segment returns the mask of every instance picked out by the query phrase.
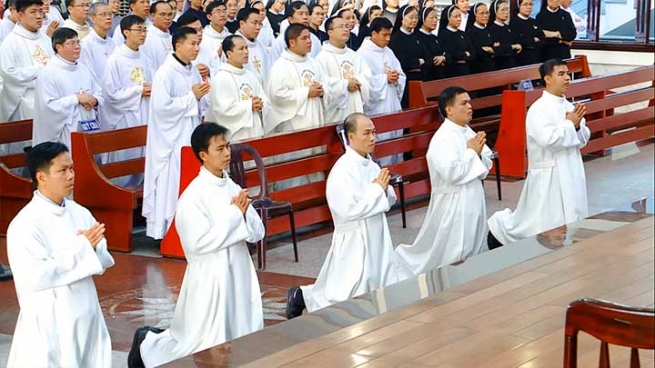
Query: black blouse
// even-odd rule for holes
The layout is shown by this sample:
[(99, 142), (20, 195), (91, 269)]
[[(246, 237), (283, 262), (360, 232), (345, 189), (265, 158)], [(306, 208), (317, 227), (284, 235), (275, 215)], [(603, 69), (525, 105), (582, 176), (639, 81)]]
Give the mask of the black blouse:
[[(559, 31), (564, 41), (573, 41), (577, 35), (575, 27), (569, 13), (560, 8), (556, 12), (552, 12), (545, 7), (537, 16), (536, 20), (541, 29), (554, 32)], [(559, 39), (555, 38), (545, 38), (542, 50), (542, 60), (546, 60), (554, 58), (566, 59), (571, 57), (570, 48), (567, 44), (561, 43)]]
[(520, 66), (534, 64), (542, 62), (541, 55), (541, 48), (543, 44), (544, 34), (534, 18), (523, 19), (518, 16), (510, 22), (510, 27), (516, 38), (522, 47), (521, 53), (517, 54), (517, 64)]
[[(439, 43), (437, 36), (430, 33), (423, 32), (422, 30), (415, 31), (415, 33), (419, 39), (424, 49), (424, 53), (427, 58), (425, 61), (427, 65), (423, 70), (423, 80), (427, 81), (441, 79), (445, 78), (445, 66), (448, 61), (448, 57)], [(434, 66), (433, 58), (437, 56), (445, 56), (446, 58), (445, 62), (438, 66)]]
[[(470, 66), (471, 62), (475, 57), (475, 52), (466, 34), (459, 30), (452, 31), (448, 28), (445, 28), (439, 32), (438, 38), (442, 48), (450, 57), (450, 61), (446, 66), (446, 77), (453, 77), (466, 75), (470, 74)], [(465, 56), (467, 51), (470, 56)]]
[(491, 32), (492, 40), (494, 43), (498, 42), (499, 44), (496, 51), (495, 57), (496, 69), (499, 70), (511, 68), (516, 66), (515, 52), (512, 48), (512, 44), (518, 43), (508, 25), (500, 25), (494, 22), (487, 26), (489, 27)]
[[(475, 25), (472, 25), (467, 32), (468, 36), (475, 51), (475, 57), (472, 61), (471, 66), (471, 73), (482, 73), (496, 70), (495, 57), (498, 47), (493, 47), (493, 41), (491, 31), (489, 27), (481, 28)], [(482, 47), (490, 47), (494, 50), (493, 54), (483, 50)]]

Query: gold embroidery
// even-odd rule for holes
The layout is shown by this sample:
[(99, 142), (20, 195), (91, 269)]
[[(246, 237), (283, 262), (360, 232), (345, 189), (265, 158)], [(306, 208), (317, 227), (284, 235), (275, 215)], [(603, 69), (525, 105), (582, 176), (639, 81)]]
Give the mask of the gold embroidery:
[(304, 70), (301, 72), (301, 76), (302, 86), (305, 87), (310, 87), (311, 85), (314, 81), (315, 80), (313, 72), (312, 72), (308, 70)]
[(343, 61), (341, 65), (342, 73), (342, 78), (345, 79), (355, 78), (355, 72), (354, 67), (350, 61), (346, 60), (344, 61)]
[(253, 59), (253, 63), (255, 67), (258, 72), (261, 72), (262, 66), (262, 61), (257, 58), (257, 56), (254, 56)]
[(36, 45), (36, 47), (34, 51), (31, 56), (32, 59), (37, 62), (44, 66), (46, 65), (50, 58), (49, 54), (43, 50), (40, 46), (41, 45)]
[(252, 88), (250, 85), (243, 83), (240, 87), (240, 91), (241, 99), (242, 101), (251, 99), (252, 93)]
[(144, 84), (146, 81), (145, 75), (144, 71), (142, 67), (138, 66), (131, 70), (130, 74), (131, 80), (132, 82), (140, 84)]

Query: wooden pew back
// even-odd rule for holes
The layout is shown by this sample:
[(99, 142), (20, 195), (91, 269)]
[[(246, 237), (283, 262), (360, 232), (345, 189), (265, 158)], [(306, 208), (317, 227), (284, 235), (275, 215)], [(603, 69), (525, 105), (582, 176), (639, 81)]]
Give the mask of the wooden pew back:
[[(436, 103), (435, 101), (444, 89), (451, 86), (458, 86), (463, 88), (470, 92), (478, 91), (492, 88), (509, 89), (514, 84), (518, 83), (523, 80), (533, 80), (540, 79), (538, 68), (540, 64), (534, 64), (505, 70), (475, 74), (426, 82), (418, 81), (409, 81), (409, 107), (414, 108)], [(581, 77), (590, 77), (591, 73), (588, 65), (586, 56), (582, 55), (578, 55), (571, 59), (566, 60), (570, 71)], [(475, 99), (473, 103), (474, 108), (483, 108), (496, 106), (500, 106), (502, 101), (502, 94), (498, 94)]]
[[(31, 199), (34, 188), (29, 178), (19, 176), (10, 170), (25, 167), (25, 152), (1, 155), (0, 158), (0, 236), (5, 236), (9, 224), (15, 216)], [(32, 120), (0, 123), (0, 145), (32, 140)]]
[[(587, 105), (587, 124), (592, 133), (592, 138), (582, 152), (587, 153), (601, 152), (606, 149), (626, 143), (655, 137), (654, 87), (654, 77), (655, 67), (651, 65), (625, 71), (571, 81), (570, 89), (566, 93), (567, 98), (582, 101)], [(527, 168), (525, 124), (528, 108), (543, 94), (542, 89), (533, 91), (503, 91), (503, 106), (499, 136), (496, 146), (499, 156), (503, 161), (501, 165), (502, 174), (523, 179)], [(646, 106), (636, 107), (629, 112), (617, 113), (616, 109), (638, 103)], [(607, 91), (621, 88), (621, 92), (614, 93)]]
[(76, 201), (90, 210), (99, 222), (105, 223), (109, 249), (127, 252), (131, 251), (132, 237), (133, 213), (138, 206), (143, 194), (142, 187), (126, 188), (113, 184), (110, 179), (127, 175), (143, 173), (145, 166), (145, 158), (140, 158), (105, 164), (98, 164), (94, 156), (126, 149), (146, 146), (147, 126), (136, 127), (103, 132), (87, 133), (77, 132), (71, 133), (72, 149), (72, 154), (76, 170), (76, 182), (74, 197)]

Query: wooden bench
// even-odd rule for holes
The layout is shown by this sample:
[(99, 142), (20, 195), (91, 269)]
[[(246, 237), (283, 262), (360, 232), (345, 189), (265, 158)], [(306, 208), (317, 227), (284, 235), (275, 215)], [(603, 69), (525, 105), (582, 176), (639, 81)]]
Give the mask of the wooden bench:
[[(373, 118), (378, 133), (412, 128), (412, 133), (399, 138), (377, 143), (376, 154), (378, 158), (406, 152), (414, 152), (414, 159), (389, 166), (392, 172), (401, 174), (408, 181), (405, 185), (405, 197), (410, 198), (430, 194), (429, 174), (424, 156), (432, 136), (441, 123), (436, 107), (432, 106)], [(310, 148), (325, 147), (325, 152), (309, 157), (267, 165), (267, 174), (269, 182), (276, 182), (314, 173), (323, 173), (326, 179), (332, 166), (343, 153), (343, 148), (333, 125), (318, 128), (280, 134), (244, 142), (254, 147), (264, 159), (283, 154)], [(270, 192), (272, 199), (292, 202), (296, 221), (296, 228), (331, 221), (331, 215), (325, 198), (326, 180), (282, 190)], [(182, 150), (182, 162), (180, 187), (182, 191), (198, 173), (199, 163), (189, 148)], [(161, 243), (161, 254), (168, 257), (183, 258), (183, 254), (174, 225)], [(267, 231), (267, 236), (289, 232), (289, 222), (285, 217), (269, 219)], [(257, 173), (251, 169), (247, 174), (247, 183), (257, 183)]]
[(93, 156), (97, 155), (146, 145), (147, 126), (135, 127), (104, 132), (90, 133), (75, 132), (71, 134), (72, 152), (76, 173), (74, 196), (75, 201), (89, 209), (98, 221), (105, 224), (109, 249), (117, 251), (130, 252), (132, 248), (132, 230), (135, 210), (140, 207), (143, 194), (142, 186), (129, 188), (117, 186), (109, 180), (127, 175), (143, 173), (145, 168), (145, 158), (140, 158), (105, 164), (98, 164)]
[[(593, 153), (630, 142), (634, 142), (655, 137), (654, 80), (655, 67), (651, 65), (629, 70), (572, 81), (566, 94), (567, 98), (584, 99), (587, 109), (586, 121), (593, 137), (581, 153)], [(525, 122), (528, 108), (543, 94), (542, 89), (532, 91), (503, 91), (503, 109), (498, 137), (495, 147), (503, 159), (501, 170), (503, 175), (524, 179), (527, 167)], [(623, 113), (616, 113), (616, 109), (633, 103), (647, 103), (647, 106)], [(606, 91), (620, 88), (627, 90), (613, 94)], [(633, 86), (642, 83), (649, 84), (645, 87)]]
[[(409, 108), (415, 108), (435, 104), (442, 91), (451, 86), (458, 86), (472, 92), (495, 88), (500, 88), (499, 93), (506, 89), (511, 89), (513, 85), (523, 80), (535, 80), (540, 79), (538, 68), (542, 64), (533, 64), (504, 70), (469, 75), (426, 82), (414, 81), (409, 81)], [(586, 78), (591, 76), (586, 56), (579, 55), (567, 60), (568, 69), (578, 77)], [(502, 101), (502, 94), (498, 94), (474, 99), (474, 107), (479, 109), (500, 106)]]
[[(0, 236), (6, 236), (6, 232), (9, 224), (15, 216), (31, 199), (33, 195), (34, 188), (29, 178), (20, 176), (10, 170), (25, 167), (25, 152), (20, 153), (8, 154), (0, 156)], [(0, 145), (8, 144), (17, 142), (28, 141), (32, 140), (32, 120), (25, 120), (21, 121), (0, 123)]]

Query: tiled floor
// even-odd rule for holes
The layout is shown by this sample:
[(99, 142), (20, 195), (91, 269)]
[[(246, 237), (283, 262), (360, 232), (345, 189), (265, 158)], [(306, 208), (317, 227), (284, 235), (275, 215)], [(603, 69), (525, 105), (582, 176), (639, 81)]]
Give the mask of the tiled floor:
[[(109, 328), (116, 357), (116, 366), (121, 367), (124, 361), (124, 352), (129, 349), (134, 329), (144, 324), (165, 326), (169, 324), (186, 265), (184, 261), (115, 253), (116, 266), (95, 279), (102, 308)], [(653, 155), (655, 151), (653, 144), (639, 146), (632, 144), (614, 150), (613, 154), (586, 163), (590, 213), (597, 213), (604, 209), (618, 207), (642, 197), (653, 196), (654, 178)], [(282, 322), (286, 288), (291, 286), (311, 283), (319, 269), (330, 242), (331, 232), (328, 228), (314, 231), (315, 237), (304, 240), (299, 244), (301, 263), (296, 265), (292, 260), (290, 246), (282, 244), (268, 253), (268, 272), (259, 272), (259, 278), (263, 293), (266, 325)], [(0, 366), (5, 363), (18, 312), (18, 307), (13, 282), (2, 282), (0, 286)], [(420, 206), (407, 214), (408, 229), (402, 229), (399, 215), (396, 210), (389, 218), (395, 243), (411, 242), (421, 225), (426, 210)], [(503, 201), (496, 201), (494, 182), (487, 182), (488, 214), (506, 207), (514, 208), (522, 188), (523, 182), (503, 182)], [(5, 240), (0, 237), (0, 262), (7, 263)]]

